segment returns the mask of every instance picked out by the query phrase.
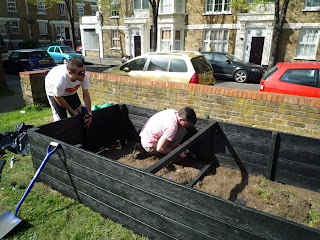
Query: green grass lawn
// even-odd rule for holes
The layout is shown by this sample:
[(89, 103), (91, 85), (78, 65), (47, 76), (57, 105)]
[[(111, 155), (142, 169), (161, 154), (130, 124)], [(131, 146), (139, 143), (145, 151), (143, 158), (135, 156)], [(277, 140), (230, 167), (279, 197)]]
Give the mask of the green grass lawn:
[[(125, 240), (140, 239), (146, 239), (109, 220), (85, 206), (72, 199), (65, 197), (58, 192), (43, 184), (36, 182), (29, 194), (21, 206), (17, 216), (23, 221), (9, 233), (5, 239), (80, 239), (112, 239), (116, 240), (121, 239)], [(14, 214), (16, 206), (23, 195), (34, 174), (31, 156), (22, 156), (6, 151), (7, 155), (5, 158), (6, 163), (0, 176), (0, 217), (4, 212), (9, 211)], [(25, 124), (39, 126), (48, 123), (52, 121), (51, 109), (40, 106), (34, 107), (26, 107), (16, 111), (0, 114), (0, 133), (12, 129), (18, 124), (24, 122)], [(13, 168), (10, 168), (10, 160), (13, 156), (22, 160), (14, 162)], [(13, 182), (17, 183), (15, 190), (11, 184)], [(26, 112), (21, 114), (21, 110)]]

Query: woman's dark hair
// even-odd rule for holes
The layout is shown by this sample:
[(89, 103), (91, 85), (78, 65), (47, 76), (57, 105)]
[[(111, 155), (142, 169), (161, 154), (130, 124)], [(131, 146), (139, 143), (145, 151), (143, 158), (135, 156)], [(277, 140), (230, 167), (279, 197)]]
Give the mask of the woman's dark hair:
[(189, 107), (184, 107), (179, 110), (178, 115), (182, 118), (183, 118), (184, 121), (192, 123), (194, 125), (196, 124), (197, 120), (197, 118), (193, 108)]

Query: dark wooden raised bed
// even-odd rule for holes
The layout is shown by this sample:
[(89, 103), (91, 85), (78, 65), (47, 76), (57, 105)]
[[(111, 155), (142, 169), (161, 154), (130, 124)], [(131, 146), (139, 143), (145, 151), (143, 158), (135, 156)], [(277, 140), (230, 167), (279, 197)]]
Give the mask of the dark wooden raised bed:
[[(93, 153), (98, 149), (117, 140), (134, 139), (148, 118), (154, 114), (155, 110), (125, 105), (115, 105), (110, 107), (96, 111), (94, 124), (87, 130), (82, 129), (80, 116), (48, 124), (29, 131), (29, 139), (31, 147), (34, 168), (37, 169), (45, 155), (48, 144), (52, 141), (60, 142), (62, 146), (58, 153), (51, 157), (38, 179), (65, 195), (75, 199), (96, 211), (138, 233), (153, 239), (303, 239), (320, 239), (320, 231), (315, 230), (253, 209), (238, 205), (233, 202), (193, 189), (192, 185), (203, 175), (210, 166), (218, 164), (232, 168), (236, 168), (253, 175), (262, 175), (273, 180), (298, 186), (320, 192), (320, 140), (207, 120), (198, 119), (197, 128), (189, 132), (188, 139), (177, 149), (161, 159), (155, 164), (143, 171)], [(186, 148), (190, 149), (195, 155), (209, 164), (188, 184), (184, 185), (156, 176), (155, 173)]]

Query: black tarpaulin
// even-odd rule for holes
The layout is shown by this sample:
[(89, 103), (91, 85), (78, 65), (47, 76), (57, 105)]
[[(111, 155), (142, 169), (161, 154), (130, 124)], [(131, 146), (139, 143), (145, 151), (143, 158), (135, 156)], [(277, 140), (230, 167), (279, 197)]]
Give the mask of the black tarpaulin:
[(27, 130), (35, 126), (31, 125), (26, 125), (23, 123), (21, 123), (14, 127), (15, 130), (10, 130), (6, 131), (1, 134), (0, 135), (0, 152), (6, 149), (12, 152), (17, 154), (28, 155), (31, 153), (28, 139)]

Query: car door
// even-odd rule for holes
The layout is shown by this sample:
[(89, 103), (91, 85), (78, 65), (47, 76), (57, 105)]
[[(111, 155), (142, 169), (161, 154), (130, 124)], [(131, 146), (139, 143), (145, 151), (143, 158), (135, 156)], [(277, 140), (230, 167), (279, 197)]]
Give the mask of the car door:
[(228, 58), (224, 55), (220, 53), (214, 53), (213, 56), (213, 62), (212, 66), (214, 71), (214, 77), (219, 79), (228, 78), (232, 77), (232, 64)]
[[(234, 65), (232, 61), (223, 54), (221, 53), (214, 53), (213, 59), (216, 66), (217, 71), (220, 77), (225, 78), (232, 78), (233, 76), (234, 69)], [(215, 70), (213, 67), (213, 69), (215, 75)]]
[(280, 78), (278, 83), (276, 85), (277, 92), (287, 94), (304, 96), (311, 97), (320, 97), (318, 94), (319, 90), (319, 73), (318, 75), (319, 69), (289, 69), (284, 72)]
[(143, 70), (147, 61), (147, 58), (139, 58), (135, 59), (126, 63), (120, 67), (120, 71), (117, 72), (117, 74), (129, 76), (132, 76), (139, 77), (143, 76)]
[(63, 55), (61, 51), (60, 47), (56, 46), (54, 51), (55, 53), (55, 57), (56, 57), (55, 61), (62, 62), (63, 58)]
[(170, 72), (168, 72), (168, 69), (170, 58), (160, 58), (156, 56), (152, 56), (148, 62), (145, 70), (142, 74), (142, 77), (149, 78), (153, 80), (160, 80), (167, 81), (170, 74), (171, 75), (173, 74)]
[[(317, 69), (317, 77), (318, 75), (317, 80), (317, 89), (318, 87), (316, 97), (320, 98), (320, 69)], [(320, 60), (318, 60), (319, 61), (320, 63)]]
[(47, 51), (54, 60), (57, 61), (56, 59), (55, 52), (55, 48), (53, 45), (51, 48), (50, 46), (47, 50)]

